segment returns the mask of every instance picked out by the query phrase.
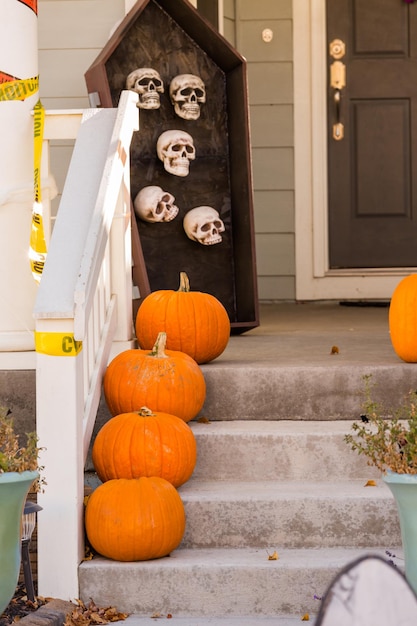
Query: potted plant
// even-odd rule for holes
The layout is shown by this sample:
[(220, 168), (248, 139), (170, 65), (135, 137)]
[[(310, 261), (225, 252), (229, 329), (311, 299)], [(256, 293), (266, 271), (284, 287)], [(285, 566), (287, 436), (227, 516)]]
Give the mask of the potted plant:
[(27, 495), (32, 486), (37, 491), (41, 488), (40, 469), (38, 463), (38, 457), (39, 451), (36, 432), (27, 434), (27, 441), (25, 446), (20, 445), (19, 436), (15, 433), (13, 419), (10, 415), (10, 411), (0, 407), (0, 614), (4, 611), (14, 594), (17, 584), (20, 570), (21, 558), (21, 529), (22, 515)]
[(364, 412), (360, 421), (352, 424), (353, 432), (345, 436), (345, 440), (353, 450), (368, 457), (368, 464), (377, 468), (383, 473), (382, 477), (394, 496), (398, 510), (405, 561), (405, 576), (417, 594), (417, 391), (410, 392), (390, 418), (381, 404), (373, 400), (371, 376), (365, 376), (365, 389)]

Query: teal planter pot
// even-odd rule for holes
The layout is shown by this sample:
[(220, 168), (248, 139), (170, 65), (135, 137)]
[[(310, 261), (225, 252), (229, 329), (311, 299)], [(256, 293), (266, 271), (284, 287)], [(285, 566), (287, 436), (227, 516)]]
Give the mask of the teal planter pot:
[(37, 471), (25, 471), (20, 473), (14, 472), (7, 472), (0, 475), (0, 615), (8, 605), (14, 594), (18, 583), (21, 561), (21, 529), (22, 515), (26, 498), (31, 486), (38, 477)]
[(400, 527), (405, 560), (405, 576), (413, 589), (417, 594), (417, 475), (411, 474), (399, 474), (389, 471), (383, 478), (390, 489), (395, 499), (399, 515)]

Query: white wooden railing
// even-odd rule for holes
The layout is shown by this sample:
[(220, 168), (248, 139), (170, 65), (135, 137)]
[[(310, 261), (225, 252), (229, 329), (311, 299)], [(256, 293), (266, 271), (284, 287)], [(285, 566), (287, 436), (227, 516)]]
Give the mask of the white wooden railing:
[(130, 215), (130, 171), (129, 154), (132, 135), (139, 125), (136, 93), (122, 92), (118, 109), (89, 109), (77, 114), (69, 112), (46, 115), (45, 138), (76, 138), (74, 149), (63, 192), (34, 309), (36, 354), (37, 431), (40, 445), (44, 448), (41, 457), (46, 485), (38, 500), (43, 509), (38, 516), (38, 595), (73, 600), (78, 598), (78, 567), (84, 555), (83, 501), (84, 495), (84, 468), (101, 393), (102, 376), (113, 349), (115, 353), (133, 346), (132, 299), (132, 265)]

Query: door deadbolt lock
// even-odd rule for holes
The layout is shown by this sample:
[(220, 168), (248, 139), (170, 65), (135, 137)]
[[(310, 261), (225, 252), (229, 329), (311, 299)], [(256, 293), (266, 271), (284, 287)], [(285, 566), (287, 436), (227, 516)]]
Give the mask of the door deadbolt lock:
[(346, 50), (345, 44), (342, 40), (338, 39), (334, 39), (329, 45), (329, 49), (330, 55), (333, 58), (337, 60), (342, 58), (345, 54)]

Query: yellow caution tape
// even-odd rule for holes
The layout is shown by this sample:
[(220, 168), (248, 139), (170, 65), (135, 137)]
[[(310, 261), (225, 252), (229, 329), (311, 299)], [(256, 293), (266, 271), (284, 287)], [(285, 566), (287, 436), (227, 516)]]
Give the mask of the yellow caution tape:
[(0, 83), (0, 101), (12, 101), (16, 100), (23, 101), (38, 91), (39, 87), (39, 76), (26, 79), (17, 79)]
[(40, 172), (42, 149), (44, 126), (44, 120), (45, 114), (44, 107), (39, 99), (34, 108), (34, 180), (35, 202), (41, 202), (41, 189)]
[(43, 271), (47, 253), (45, 238), (44, 233), (41, 198), (41, 162), (45, 112), (42, 104), (39, 99), (34, 108), (34, 190), (35, 200), (32, 213), (32, 225), (31, 230), (29, 256), (32, 274), (35, 280), (39, 283)]
[(82, 341), (75, 340), (72, 333), (38, 332), (35, 331), (35, 348), (36, 352), (52, 356), (76, 356), (82, 349)]

